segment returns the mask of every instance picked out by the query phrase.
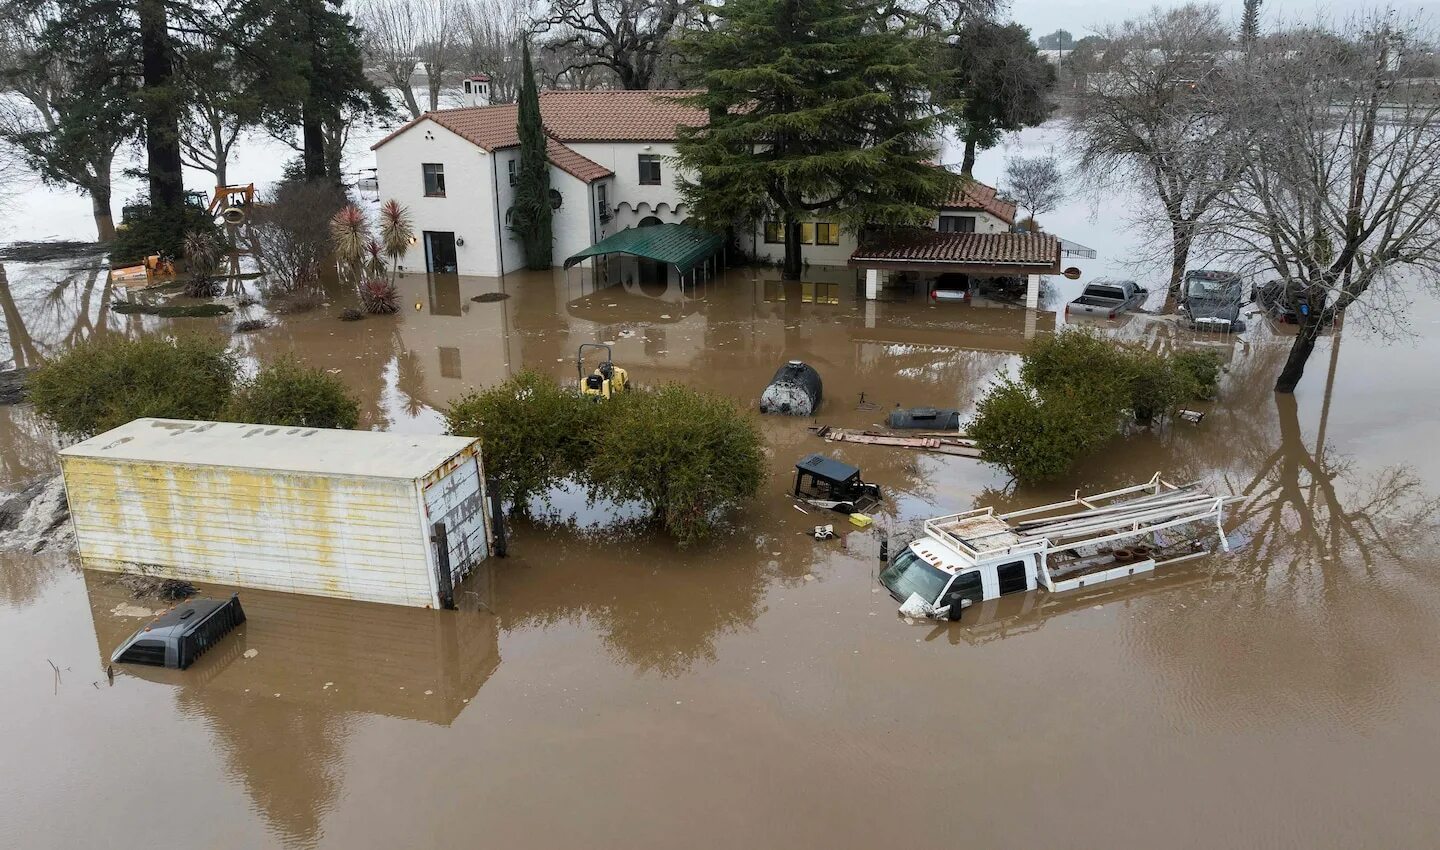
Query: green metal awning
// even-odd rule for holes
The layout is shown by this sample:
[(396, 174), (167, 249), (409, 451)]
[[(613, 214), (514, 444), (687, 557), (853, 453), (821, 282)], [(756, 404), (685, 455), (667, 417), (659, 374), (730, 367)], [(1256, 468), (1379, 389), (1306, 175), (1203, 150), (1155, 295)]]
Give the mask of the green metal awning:
[(688, 271), (721, 249), (724, 241), (722, 236), (683, 224), (658, 224), (625, 229), (569, 257), (563, 265), (567, 269), (586, 258), (615, 253), (620, 253), (649, 259), (675, 266), (680, 273)]

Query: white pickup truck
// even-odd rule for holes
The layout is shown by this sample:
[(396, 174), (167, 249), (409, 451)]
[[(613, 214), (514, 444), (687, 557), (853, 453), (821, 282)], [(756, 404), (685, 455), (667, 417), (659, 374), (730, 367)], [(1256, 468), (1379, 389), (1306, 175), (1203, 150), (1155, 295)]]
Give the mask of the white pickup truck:
[(998, 514), (990, 507), (926, 520), (921, 535), (896, 552), (880, 575), (880, 582), (902, 606), (901, 611), (910, 616), (958, 620), (963, 608), (1007, 594), (1042, 589), (1055, 594), (1140, 575), (1211, 552), (1213, 542), (1228, 552), (1223, 526), (1223, 509), (1234, 497), (1211, 494), (1195, 484), (1179, 486), (1163, 481), (1158, 472), (1149, 482), (1116, 490), (1027, 509)]
[(1086, 286), (1081, 295), (1067, 304), (1065, 311), (1067, 315), (1098, 315), (1113, 319), (1120, 313), (1133, 309), (1142, 305), (1149, 291), (1130, 280), (1118, 281), (1098, 280)]

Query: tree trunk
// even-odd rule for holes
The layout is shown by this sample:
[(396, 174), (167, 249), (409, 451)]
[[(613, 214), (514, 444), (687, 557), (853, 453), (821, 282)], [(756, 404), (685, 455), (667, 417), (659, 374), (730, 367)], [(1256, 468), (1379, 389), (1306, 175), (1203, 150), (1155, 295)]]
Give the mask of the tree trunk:
[(115, 226), (111, 206), (111, 190), (107, 180), (104, 186), (93, 188), (88, 191), (92, 202), (92, 210), (97, 232), (97, 241), (101, 243), (108, 243), (113, 241), (115, 237)]
[(974, 138), (967, 136), (965, 140), (965, 144), (961, 172), (964, 177), (973, 178), (973, 169), (976, 158), (976, 142)]
[(1192, 234), (1188, 225), (1176, 222), (1172, 218), (1172, 261), (1169, 283), (1164, 308), (1165, 313), (1173, 312), (1180, 296), (1192, 241)]
[(143, 79), (142, 101), (145, 120), (145, 136), (150, 204), (156, 210), (179, 210), (184, 202), (180, 131), (179, 97), (174, 89), (174, 67), (164, 0), (141, 0), (138, 7), (141, 44), (141, 59)]
[(423, 113), (414, 94), (410, 78), (407, 77), (402, 84), (396, 84), (400, 90), (404, 101), (413, 118), (418, 118)]
[(427, 74), (428, 95), (429, 109), (434, 111), (439, 109), (439, 96), (441, 89), (442, 76), (439, 72), (432, 75)]
[(307, 181), (326, 178), (326, 160), (323, 124), (314, 105), (307, 95), (307, 100), (302, 106), (302, 143), (304, 170)]
[(802, 259), (801, 230), (800, 222), (790, 213), (786, 213), (784, 220), (784, 235), (785, 245), (784, 260), (782, 270), (782, 280), (799, 280), (801, 276)]
[(1314, 349), (1321, 327), (1320, 317), (1314, 311), (1305, 316), (1291, 348), (1285, 364), (1278, 377), (1274, 389), (1278, 393), (1293, 393), (1303, 375), (1306, 364)]

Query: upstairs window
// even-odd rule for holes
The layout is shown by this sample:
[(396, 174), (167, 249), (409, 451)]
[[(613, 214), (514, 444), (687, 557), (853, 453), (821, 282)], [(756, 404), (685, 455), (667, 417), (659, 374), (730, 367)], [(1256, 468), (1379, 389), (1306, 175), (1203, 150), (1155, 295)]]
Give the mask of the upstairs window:
[(507, 161), (508, 177), (508, 183), (512, 188), (517, 184), (518, 176), (518, 162), (517, 158), (512, 158)]
[(955, 232), (966, 233), (975, 232), (976, 218), (972, 216), (940, 215), (938, 232)]
[(445, 197), (446, 191), (444, 168), (443, 164), (433, 163), (423, 163), (422, 168), (424, 187), (424, 192), (427, 197)]
[(608, 201), (608, 185), (605, 183), (600, 183), (596, 185), (596, 202), (599, 219), (603, 221), (610, 219), (610, 211)]
[(640, 154), (638, 158), (639, 180), (640, 185), (658, 185), (662, 184), (661, 169), (661, 156), (652, 154)]

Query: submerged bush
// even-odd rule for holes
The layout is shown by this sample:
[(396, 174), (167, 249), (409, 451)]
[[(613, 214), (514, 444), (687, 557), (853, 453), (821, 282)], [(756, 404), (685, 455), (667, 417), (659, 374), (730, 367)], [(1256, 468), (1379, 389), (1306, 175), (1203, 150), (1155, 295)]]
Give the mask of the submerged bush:
[(598, 492), (613, 499), (641, 502), (665, 531), (682, 542), (690, 542), (709, 535), (723, 516), (755, 496), (764, 478), (764, 452), (761, 436), (753, 417), (728, 398), (672, 383), (655, 390), (629, 391), (603, 403), (605, 411), (595, 450), (588, 466), (588, 477)]
[(1212, 400), (1217, 392), (1222, 360), (1217, 352), (1193, 349), (1176, 352), (1170, 356), (1170, 360), (1175, 369), (1190, 380), (1195, 397)]
[(596, 405), (557, 383), (552, 377), (528, 368), (496, 386), (470, 392), (452, 402), (445, 414), (448, 433), (481, 438), (487, 472), (495, 478), (501, 499), (511, 501), (516, 511), (523, 511), (528, 499), (585, 466), (598, 413)]
[(488, 473), (495, 477), (500, 497), (511, 502), (515, 511), (524, 511), (527, 500), (567, 479), (585, 485), (592, 496), (641, 503), (664, 531), (685, 543), (712, 533), (724, 515), (756, 494), (764, 475), (764, 452), (759, 430), (752, 417), (726, 398), (674, 384), (654, 390), (633, 389), (604, 401), (592, 401), (542, 373), (526, 370), (499, 385), (467, 394), (452, 402), (446, 416), (449, 433), (481, 438)]
[(176, 209), (161, 210), (143, 202), (126, 205), (122, 222), (110, 247), (111, 266), (142, 262), (148, 255), (157, 254), (171, 258), (182, 257), (186, 233), (198, 233), (215, 234), (216, 226), (212, 217), (203, 209), (187, 203)]
[(363, 280), (358, 287), (358, 291), (362, 306), (366, 312), (373, 314), (392, 314), (399, 311), (398, 290), (392, 282), (383, 278)]
[(236, 359), (219, 343), (191, 336), (173, 340), (152, 336), (135, 339), (111, 338), (92, 339), (75, 346), (57, 359), (37, 369), (29, 380), (29, 398), (39, 413), (67, 435), (90, 436), (142, 417), (214, 419), (227, 402), (239, 367)]
[(1137, 423), (1149, 426), (1157, 417), (1169, 415), (1181, 402), (1196, 397), (1196, 387), (1189, 375), (1177, 369), (1169, 358), (1144, 350), (1132, 350), (1126, 353), (1126, 376), (1129, 395), (1128, 405)]
[(1022, 482), (1051, 480), (1067, 472), (1077, 460), (1116, 433), (1114, 408), (1098, 416), (1090, 399), (1054, 393), (1043, 395), (1025, 384), (1007, 380), (996, 386), (979, 401), (969, 432), (986, 461), (1000, 465)]
[(359, 420), (359, 403), (340, 379), (320, 369), (306, 366), (292, 356), (285, 356), (269, 366), (259, 370), (253, 378), (240, 382), (223, 414), (229, 421), (273, 425), (323, 428), (354, 429)]

